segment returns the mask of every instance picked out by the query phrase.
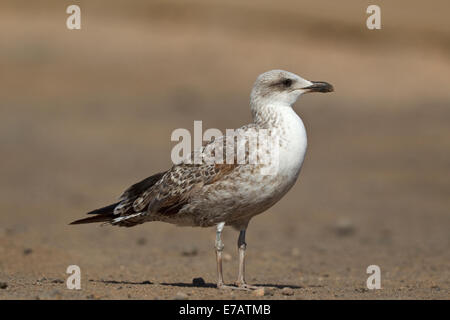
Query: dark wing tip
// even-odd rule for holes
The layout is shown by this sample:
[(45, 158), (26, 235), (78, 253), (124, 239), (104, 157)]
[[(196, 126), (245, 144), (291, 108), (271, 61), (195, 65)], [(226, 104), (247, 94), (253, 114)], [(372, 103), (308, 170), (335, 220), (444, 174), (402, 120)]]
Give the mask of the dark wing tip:
[(111, 221), (113, 217), (112, 213), (111, 215), (99, 215), (91, 217), (81, 219), (73, 221), (69, 225), (85, 224), (89, 223), (106, 222)]
[(113, 204), (97, 209), (96, 209), (87, 213), (89, 215), (94, 215), (92, 214), (99, 215), (108, 215), (113, 213), (115, 208), (120, 202), (118, 202)]
[(96, 215), (90, 217), (77, 220), (70, 223), (69, 225), (84, 224), (89, 223), (102, 222), (109, 221), (113, 218), (114, 214), (114, 208), (120, 203), (115, 203), (92, 211), (91, 211), (86, 214), (91, 215)]

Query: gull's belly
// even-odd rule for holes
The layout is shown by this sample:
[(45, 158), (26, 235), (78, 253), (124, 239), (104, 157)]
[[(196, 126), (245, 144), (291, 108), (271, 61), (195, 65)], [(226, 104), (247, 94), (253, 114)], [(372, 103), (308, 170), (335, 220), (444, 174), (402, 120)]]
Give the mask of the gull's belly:
[(206, 187), (199, 193), (183, 211), (188, 211), (192, 213), (192, 217), (196, 225), (209, 226), (225, 221), (229, 224), (236, 220), (248, 219), (266, 210), (274, 204), (288, 191), (295, 181), (291, 181), (280, 175), (266, 175), (252, 174), (250, 172), (243, 172), (243, 167), (239, 176), (230, 175), (229, 178)]
[(306, 137), (305, 139), (291, 140), (287, 143), (281, 144), (279, 152), (279, 158), (278, 167), (269, 169), (263, 166), (256, 168), (249, 165), (243, 166), (221, 181), (205, 187), (186, 209), (193, 213), (193, 217), (196, 225), (211, 226), (219, 222), (225, 221), (228, 224), (236, 224), (240, 221), (245, 221), (250, 219), (254, 216), (263, 212), (272, 206), (282, 198), (291, 188), (295, 184), (301, 169), (306, 150)]
[[(301, 163), (292, 166), (293, 162), (285, 163), (280, 161), (280, 170), (275, 174), (259, 174), (254, 171), (252, 173), (241, 172), (239, 176), (230, 175), (229, 179), (225, 179), (219, 183), (208, 186), (196, 198), (199, 200), (194, 199), (189, 206), (196, 224), (206, 226), (210, 226), (220, 222), (224, 221), (228, 224), (232, 224), (236, 222), (248, 220), (252, 217), (263, 212), (272, 206), (282, 198), (290, 189), (294, 185), (300, 171)], [(245, 171), (244, 167), (239, 171)], [(290, 172), (287, 176), (286, 172)]]

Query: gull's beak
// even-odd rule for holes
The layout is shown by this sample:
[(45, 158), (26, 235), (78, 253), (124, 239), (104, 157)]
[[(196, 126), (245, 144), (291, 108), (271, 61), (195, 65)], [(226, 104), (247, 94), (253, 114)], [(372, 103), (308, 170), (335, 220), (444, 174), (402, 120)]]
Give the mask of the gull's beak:
[(318, 81), (311, 81), (312, 85), (302, 88), (307, 92), (319, 92), (324, 93), (333, 92), (334, 90), (333, 86), (330, 84), (326, 82)]

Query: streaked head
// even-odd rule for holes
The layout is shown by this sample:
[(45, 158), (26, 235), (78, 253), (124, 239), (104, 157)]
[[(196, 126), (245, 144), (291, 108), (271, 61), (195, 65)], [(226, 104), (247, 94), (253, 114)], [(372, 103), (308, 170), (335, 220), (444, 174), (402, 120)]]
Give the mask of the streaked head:
[(328, 83), (319, 81), (311, 81), (304, 79), (293, 73), (282, 70), (272, 70), (259, 75), (254, 84), (251, 94), (251, 104), (256, 105), (261, 103), (268, 104), (278, 104), (291, 106), (298, 98), (301, 94), (312, 92), (321, 92), (323, 93), (335, 91), (332, 85)]

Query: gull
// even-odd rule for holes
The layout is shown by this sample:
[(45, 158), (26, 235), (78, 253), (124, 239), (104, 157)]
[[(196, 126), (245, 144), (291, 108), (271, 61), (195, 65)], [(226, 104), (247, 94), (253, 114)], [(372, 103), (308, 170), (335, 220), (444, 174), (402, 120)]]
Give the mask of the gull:
[[(120, 197), (118, 202), (87, 213), (92, 216), (70, 223), (77, 224), (100, 222), (117, 226), (130, 227), (150, 221), (161, 221), (181, 226), (204, 227), (216, 227), (215, 249), (217, 266), (217, 288), (222, 289), (228, 288), (249, 290), (258, 288), (245, 282), (245, 273), (246, 231), (250, 220), (255, 216), (262, 213), (279, 201), (291, 188), (297, 180), (305, 157), (307, 146), (307, 137), (305, 128), (301, 119), (293, 109), (293, 105), (302, 94), (313, 92), (334, 92), (333, 86), (325, 82), (307, 80), (293, 73), (282, 70), (271, 70), (258, 76), (253, 86), (250, 97), (250, 105), (253, 122), (236, 130), (240, 135), (265, 130), (277, 139), (277, 168), (269, 174), (263, 172), (269, 164), (259, 163), (206, 163), (194, 164), (186, 160), (172, 166), (169, 170), (155, 174), (129, 187)], [(225, 285), (223, 278), (222, 263), (222, 254), (224, 246), (220, 236), (226, 224), (239, 231), (238, 241), (239, 265), (237, 280), (234, 285)], [(214, 145), (214, 140), (195, 152), (204, 157)], [(224, 141), (224, 136), (215, 141)]]

